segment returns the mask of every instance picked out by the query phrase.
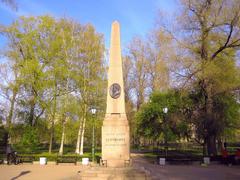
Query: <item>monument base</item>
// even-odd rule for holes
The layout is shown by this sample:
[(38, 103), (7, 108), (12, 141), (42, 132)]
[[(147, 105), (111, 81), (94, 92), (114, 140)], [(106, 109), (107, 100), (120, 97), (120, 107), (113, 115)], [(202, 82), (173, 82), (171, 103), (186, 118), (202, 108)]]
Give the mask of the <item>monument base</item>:
[(104, 163), (106, 163), (107, 167), (124, 167), (130, 164), (130, 157), (129, 136), (129, 127), (126, 115), (116, 114), (112, 114), (110, 115), (105, 117), (102, 128), (102, 159)]
[(140, 169), (131, 167), (125, 168), (114, 168), (96, 167), (92, 167), (90, 168), (79, 172), (78, 177), (78, 179), (83, 180), (125, 180), (129, 179), (134, 180), (150, 180), (150, 173), (146, 170), (143, 168)]

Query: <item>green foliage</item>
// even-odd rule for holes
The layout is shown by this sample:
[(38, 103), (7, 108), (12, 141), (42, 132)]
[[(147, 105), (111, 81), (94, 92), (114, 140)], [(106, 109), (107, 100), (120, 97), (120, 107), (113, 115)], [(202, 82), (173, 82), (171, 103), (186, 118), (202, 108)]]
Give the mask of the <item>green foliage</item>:
[(191, 110), (191, 116), (192, 122), (195, 127), (196, 131), (196, 136), (200, 141), (204, 142), (204, 139), (208, 136), (213, 135), (221, 139), (229, 139), (233, 140), (236, 136), (236, 132), (239, 128), (240, 124), (240, 105), (237, 101), (237, 97), (235, 96), (235, 92), (226, 92), (215, 95), (213, 99), (213, 107), (212, 118), (210, 121), (207, 117), (203, 107), (205, 106), (204, 96), (200, 90), (193, 93), (189, 94), (189, 98), (192, 99), (193, 104), (193, 108)]
[[(21, 153), (17, 155), (22, 156), (29, 156), (29, 155), (33, 157), (34, 161), (39, 161), (39, 158), (42, 157), (46, 157), (47, 159), (47, 161), (56, 161), (58, 156), (58, 153), (53, 153), (51, 154), (47, 153), (43, 153), (35, 154), (37, 153), (29, 154), (25, 154)], [(66, 154), (62, 156), (64, 157), (76, 157), (78, 161), (81, 161), (82, 158), (87, 158), (91, 159), (91, 153), (85, 153), (84, 155), (80, 156), (81, 155), (71, 154)]]
[[(163, 139), (166, 141), (170, 141), (178, 139), (188, 136), (189, 130), (189, 125), (186, 120), (185, 111), (186, 106), (187, 108), (187, 103), (191, 103), (186, 97), (182, 95), (177, 91), (170, 91), (164, 93), (156, 92), (152, 94), (148, 103), (143, 105), (140, 109), (136, 116), (137, 122), (137, 130), (139, 135), (155, 140), (159, 139)], [(164, 115), (163, 108), (168, 107), (168, 113)]]
[(49, 134), (48, 123), (46, 120), (47, 119), (39, 119), (36, 123), (34, 127), (36, 130), (37, 128), (37, 133), (39, 140), (39, 142), (43, 142), (45, 143), (47, 142), (49, 138)]
[(219, 56), (213, 61), (206, 62), (202, 63), (202, 71), (199, 75), (198, 79), (206, 79), (210, 80), (209, 85), (211, 85), (213, 90), (212, 89), (214, 95), (216, 94), (228, 92), (235, 89), (239, 87), (240, 83), (240, 73), (239, 68), (236, 64), (236, 52), (232, 50), (233, 51), (226, 51), (227, 55), (223, 55)]
[(20, 142), (20, 144), (24, 150), (24, 151), (30, 153), (28, 152), (32, 152), (36, 150), (39, 145), (39, 140), (38, 133), (36, 128), (30, 126), (26, 126), (24, 130), (24, 132), (22, 136), (22, 138)]
[(68, 122), (67, 120), (66, 126), (66, 130), (65, 143), (68, 144), (75, 144), (77, 140), (77, 135), (76, 137), (78, 130), (79, 122), (75, 121), (71, 119), (70, 118)]
[[(185, 30), (171, 33), (162, 27), (153, 31), (146, 41), (136, 38), (132, 41), (125, 63), (124, 71), (125, 87), (127, 103), (127, 115), (133, 132), (136, 124), (138, 135), (153, 140), (174, 141), (189, 137), (192, 127), (195, 131), (195, 135), (201, 144), (213, 137), (212, 145), (219, 139), (227, 138), (232, 140), (239, 131), (240, 123), (240, 108), (235, 95), (239, 93), (240, 81), (240, 73), (239, 68), (236, 64), (239, 54), (239, 6), (236, 6), (236, 0), (230, 3), (217, 1), (213, 4), (208, 1), (182, 1), (183, 13), (180, 17), (181, 27)], [(2, 51), (7, 60), (7, 64), (13, 73), (13, 77), (4, 88), (0, 87), (11, 107), (3, 110), (7, 112), (11, 109), (7, 117), (0, 117), (0, 119), (6, 119), (12, 142), (27, 152), (36, 151), (39, 143), (48, 144), (51, 134), (55, 142), (60, 143), (63, 132), (65, 126), (65, 144), (75, 144), (78, 132), (85, 123), (85, 141), (90, 145), (93, 121), (88, 111), (90, 107), (95, 106), (98, 110), (98, 116), (95, 123), (96, 127), (97, 144), (101, 143), (101, 120), (104, 115), (106, 91), (106, 69), (104, 59), (104, 45), (103, 35), (96, 32), (95, 28), (89, 24), (83, 25), (66, 18), (56, 18), (49, 16), (29, 16), (19, 18), (9, 26), (1, 26), (1, 34), (7, 38), (7, 47)], [(170, 69), (175, 71), (180, 81), (173, 85), (183, 85), (186, 90), (181, 89), (164, 92), (153, 92), (148, 103), (144, 104), (146, 91), (165, 90), (171, 87), (170, 82), (179, 80), (170, 78)], [(135, 113), (135, 109), (140, 110), (136, 114), (137, 124), (131, 119)], [(131, 97), (134, 88), (135, 91), (136, 108)], [(166, 106), (169, 110), (167, 114), (162, 113)], [(24, 124), (9, 125), (16, 121)], [(2, 0), (2, 2), (13, 4), (12, 1)], [(133, 134), (136, 142), (138, 137)], [(8, 75), (2, 79), (7, 79)]]
[(137, 123), (138, 130), (137, 130), (139, 134), (145, 136), (149, 138), (154, 137), (154, 139), (156, 139), (161, 131), (162, 127), (161, 129), (160, 123), (162, 122), (162, 117), (161, 113), (162, 109), (159, 109), (159, 107), (153, 104), (146, 104), (142, 106), (140, 110), (136, 115)]
[(12, 125), (10, 129), (11, 143), (15, 144), (19, 144), (22, 138), (23, 133), (24, 135), (25, 125), (23, 124), (15, 124), (13, 125)]
[[(23, 125), (14, 125), (11, 130), (12, 142), (18, 144), (22, 141), (21, 146), (28, 146), (32, 150), (37, 143), (35, 135), (37, 135), (41, 143), (46, 143), (50, 140), (50, 145), (54, 144), (54, 141), (60, 142), (63, 132), (63, 127), (65, 127), (65, 144), (76, 142), (78, 130), (81, 123), (77, 122), (83, 119), (89, 107), (95, 105), (102, 116), (105, 106), (104, 99), (106, 95), (104, 88), (106, 86), (104, 58), (104, 51), (103, 36), (97, 32), (91, 24), (82, 25), (70, 19), (62, 18), (56, 18), (47, 16), (36, 16), (20, 17), (10, 25), (1, 27), (1, 32), (7, 39), (7, 47), (4, 51), (8, 67), (13, 71), (15, 76), (6, 86), (10, 95), (15, 93), (15, 97), (10, 99), (13, 112), (10, 118), (9, 122), (13, 121), (13, 118), (17, 118), (17, 121), (35, 128), (36, 132), (27, 128)], [(99, 132), (96, 138), (100, 139)]]
[(236, 101), (236, 97), (234, 95), (230, 94), (224, 94), (224, 95), (217, 97), (216, 101), (218, 102), (215, 109), (216, 109), (216, 113), (218, 113), (218, 119), (221, 123), (218, 127), (219, 132), (219, 136), (224, 136), (229, 138), (227, 139), (231, 139), (235, 137), (234, 133), (235, 135), (236, 130), (238, 130), (240, 126), (240, 104)]
[(6, 146), (7, 142), (7, 133), (6, 129), (2, 126), (0, 126), (0, 147), (2, 147), (2, 150), (0, 150), (0, 152), (1, 154), (3, 150), (4, 152), (4, 148), (3, 147)]

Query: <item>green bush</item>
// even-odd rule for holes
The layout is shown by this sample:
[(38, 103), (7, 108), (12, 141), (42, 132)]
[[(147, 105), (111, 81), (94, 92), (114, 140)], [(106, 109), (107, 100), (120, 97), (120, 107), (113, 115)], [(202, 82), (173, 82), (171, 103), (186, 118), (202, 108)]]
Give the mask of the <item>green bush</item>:
[[(32, 156), (34, 159), (34, 161), (39, 161), (39, 158), (42, 157), (46, 157), (47, 159), (47, 161), (56, 161), (58, 156), (60, 156), (56, 153), (52, 154), (46, 153), (43, 153), (39, 154), (17, 154), (20, 156)], [(82, 158), (89, 158), (91, 161), (91, 153), (85, 153), (85, 154), (81, 156), (76, 154), (67, 154), (62, 156), (65, 157), (77, 157), (77, 160), (80, 161), (81, 161)]]
[(36, 151), (38, 146), (39, 146), (40, 142), (39, 144), (39, 139), (37, 131), (37, 129), (34, 129), (36, 128), (30, 126), (26, 126), (24, 132), (22, 136), (21, 142), (20, 142), (18, 147), (20, 146), (21, 151), (28, 153), (31, 152)]

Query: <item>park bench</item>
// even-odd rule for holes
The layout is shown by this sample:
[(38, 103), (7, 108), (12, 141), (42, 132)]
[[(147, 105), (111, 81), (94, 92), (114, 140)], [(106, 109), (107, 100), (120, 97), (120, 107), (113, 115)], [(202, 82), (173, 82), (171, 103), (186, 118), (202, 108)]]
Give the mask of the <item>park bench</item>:
[(231, 154), (232, 155), (228, 155), (227, 160), (228, 161), (224, 160), (224, 158), (222, 156), (218, 155), (219, 156), (214, 156), (210, 157), (211, 162), (214, 161), (222, 164), (226, 164), (227, 162), (227, 164), (238, 165), (240, 164), (239, 160), (237, 160), (235, 159), (235, 155)]
[(167, 162), (170, 164), (176, 164), (174, 165), (181, 164), (191, 164), (195, 162), (199, 162), (199, 164), (202, 160), (203, 162), (203, 157), (201, 156), (187, 156), (183, 155), (185, 156), (167, 156), (169, 157), (161, 156), (157, 156), (157, 163), (159, 163), (159, 159), (161, 158), (165, 158), (166, 159), (166, 163)]
[(33, 163), (34, 159), (34, 156), (24, 156), (18, 155), (17, 158), (18, 158), (20, 163)]
[(3, 164), (4, 163), (4, 159), (6, 158), (4, 158), (6, 155), (2, 153), (0, 153), (0, 164)]
[(58, 165), (60, 163), (74, 163), (76, 166), (78, 158), (77, 156), (57, 156), (57, 159), (56, 164)]
[(187, 165), (192, 164), (193, 160), (189, 158), (173, 158), (170, 160), (169, 161), (170, 164), (176, 164), (174, 165), (181, 164), (189, 164)]
[(100, 166), (103, 166), (107, 167), (107, 160), (100, 159)]
[(101, 156), (96, 155), (95, 158), (98, 164), (99, 163), (100, 165), (101, 161)]
[(217, 155), (215, 156), (211, 156), (210, 159), (211, 161), (215, 161), (222, 162), (222, 156), (221, 155)]

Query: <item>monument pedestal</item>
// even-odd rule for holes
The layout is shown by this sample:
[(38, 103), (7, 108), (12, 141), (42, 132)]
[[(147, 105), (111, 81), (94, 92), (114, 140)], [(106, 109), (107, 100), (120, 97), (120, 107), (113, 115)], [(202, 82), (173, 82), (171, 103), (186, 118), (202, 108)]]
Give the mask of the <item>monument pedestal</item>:
[(129, 132), (129, 127), (127, 119), (125, 114), (109, 114), (111, 115), (106, 115), (106, 116), (103, 122), (102, 131), (102, 160), (106, 162), (108, 167), (124, 167), (128, 165), (129, 165), (130, 161)]
[(78, 177), (77, 179), (82, 180), (149, 180), (151, 179), (150, 174), (148, 171), (143, 168), (142, 169), (138, 169), (133, 167), (123, 168), (112, 168), (96, 167), (92, 167), (90, 168), (79, 172)]

